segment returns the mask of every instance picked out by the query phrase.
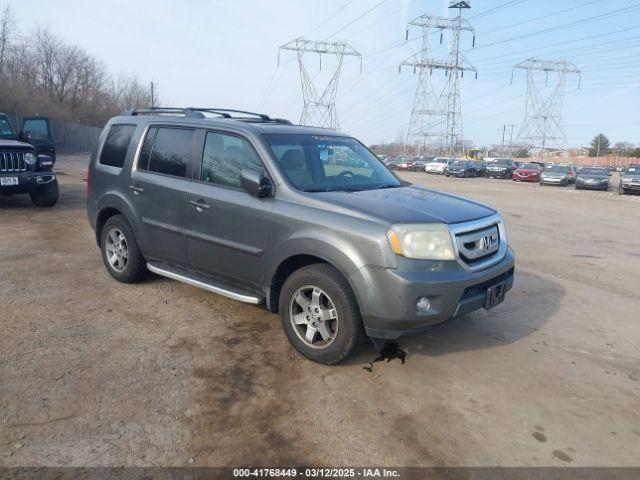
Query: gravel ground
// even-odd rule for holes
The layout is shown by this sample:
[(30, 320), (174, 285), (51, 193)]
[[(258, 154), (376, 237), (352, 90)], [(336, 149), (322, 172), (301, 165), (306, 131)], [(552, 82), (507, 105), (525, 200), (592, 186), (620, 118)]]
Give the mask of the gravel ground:
[(0, 466), (171, 465), (233, 466), (242, 464), (315, 465), (601, 466), (638, 465), (640, 447), (640, 232), (640, 197), (482, 179), (449, 179), (417, 173), (401, 174), (407, 180), (474, 198), (498, 207), (506, 219), (511, 243), (517, 254), (517, 283), (504, 304), (489, 312), (480, 311), (400, 342), (408, 354), (406, 362), (374, 363), (372, 371), (364, 369), (377, 353), (371, 345), (341, 367), (323, 367), (304, 360), (289, 347), (276, 316), (260, 309), (159, 277), (132, 286), (116, 283), (106, 272), (85, 214), (84, 156), (66, 156), (58, 162), (62, 193), (59, 204), (49, 211), (33, 207), (27, 197), (0, 197)]

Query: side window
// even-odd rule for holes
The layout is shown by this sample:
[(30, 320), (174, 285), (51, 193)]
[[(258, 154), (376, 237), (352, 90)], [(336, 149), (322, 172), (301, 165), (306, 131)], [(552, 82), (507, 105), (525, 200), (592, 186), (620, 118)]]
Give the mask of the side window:
[(186, 177), (187, 169), (192, 160), (193, 140), (195, 129), (181, 128), (158, 127), (149, 129), (142, 148), (138, 169), (158, 173), (179, 177)]
[(108, 133), (100, 155), (99, 163), (103, 165), (122, 168), (125, 160), (127, 151), (136, 127), (136, 125), (120, 124), (118, 125), (112, 125)]
[(229, 187), (240, 188), (240, 170), (245, 169), (263, 170), (262, 164), (257, 154), (249, 142), (243, 138), (232, 135), (212, 132), (207, 132), (202, 160), (201, 181)]

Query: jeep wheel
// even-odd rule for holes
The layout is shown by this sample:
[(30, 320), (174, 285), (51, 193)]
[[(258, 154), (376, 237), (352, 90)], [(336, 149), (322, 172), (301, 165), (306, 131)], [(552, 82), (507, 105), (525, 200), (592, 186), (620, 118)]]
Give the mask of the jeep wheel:
[(299, 353), (316, 362), (331, 365), (339, 363), (355, 351), (362, 342), (364, 331), (360, 313), (355, 296), (348, 283), (336, 269), (326, 264), (313, 264), (296, 271), (287, 278), (280, 293), (279, 307), (283, 328), (290, 342)]
[(59, 195), (59, 189), (57, 180), (54, 180), (44, 185), (43, 185), (36, 190), (30, 193), (30, 197), (32, 201), (36, 206), (41, 207), (51, 207), (55, 205), (58, 201)]
[(115, 215), (107, 220), (102, 230), (100, 242), (103, 260), (106, 267), (110, 274), (117, 280), (124, 283), (133, 283), (141, 279), (146, 272), (146, 267), (144, 259), (139, 249), (132, 230), (129, 224), (122, 215)]

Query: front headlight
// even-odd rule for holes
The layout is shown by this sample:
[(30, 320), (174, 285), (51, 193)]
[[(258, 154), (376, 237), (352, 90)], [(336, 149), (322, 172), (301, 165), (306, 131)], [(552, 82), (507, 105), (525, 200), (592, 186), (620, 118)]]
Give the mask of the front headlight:
[(441, 260), (455, 260), (455, 255), (451, 235), (448, 228), (445, 224), (439, 224), (401, 224), (392, 226), (387, 233), (390, 244), (394, 252), (407, 258), (418, 259)]
[(36, 155), (30, 152), (29, 152), (24, 155), (24, 159), (26, 163), (30, 166), (34, 166), (37, 160), (37, 159)]

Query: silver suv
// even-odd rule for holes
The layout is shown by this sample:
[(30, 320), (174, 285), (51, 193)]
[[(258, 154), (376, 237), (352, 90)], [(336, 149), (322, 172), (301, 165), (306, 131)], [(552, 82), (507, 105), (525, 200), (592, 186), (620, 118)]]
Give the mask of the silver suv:
[(514, 279), (514, 256), (507, 243), (504, 221), (495, 210), (479, 203), (402, 182), (359, 141), (336, 131), (293, 125), (288, 121), (242, 111), (191, 108), (138, 110), (111, 119), (105, 127), (89, 165), (88, 214), (108, 272), (123, 283), (138, 281), (149, 271), (245, 302), (265, 305), (270, 311), (280, 313), (285, 334), (300, 353), (319, 363), (336, 364), (352, 353), (366, 336), (376, 340), (393, 339), (502, 302)]

